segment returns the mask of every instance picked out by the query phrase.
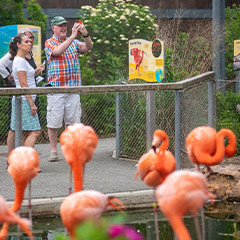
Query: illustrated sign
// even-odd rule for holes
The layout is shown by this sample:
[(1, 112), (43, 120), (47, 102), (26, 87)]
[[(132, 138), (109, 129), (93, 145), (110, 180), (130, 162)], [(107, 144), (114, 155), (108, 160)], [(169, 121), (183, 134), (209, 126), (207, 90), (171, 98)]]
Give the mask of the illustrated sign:
[(234, 65), (234, 70), (240, 69), (240, 40), (234, 40), (234, 60), (233, 67)]
[(164, 78), (165, 71), (164, 68), (164, 42), (159, 39), (154, 39), (153, 41), (149, 41), (142, 39), (133, 39), (129, 41), (129, 80), (137, 79), (141, 79), (148, 82), (161, 82)]
[(33, 49), (32, 50), (34, 59), (37, 66), (41, 64), (41, 27), (37, 26), (29, 25), (7, 25), (9, 26), (4, 26), (0, 27), (0, 40), (1, 44), (0, 49), (0, 58), (4, 56), (9, 50), (9, 44), (13, 36), (14, 37), (18, 33), (21, 28), (30, 28), (33, 33), (35, 38), (34, 41)]

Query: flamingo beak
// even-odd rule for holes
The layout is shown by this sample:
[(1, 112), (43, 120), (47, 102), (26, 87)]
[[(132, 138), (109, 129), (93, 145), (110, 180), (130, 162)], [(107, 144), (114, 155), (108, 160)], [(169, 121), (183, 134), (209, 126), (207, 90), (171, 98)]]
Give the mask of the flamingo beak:
[(153, 145), (152, 148), (154, 152), (155, 154), (156, 152), (156, 146)]
[[(125, 205), (118, 199), (114, 197), (109, 197), (108, 200), (108, 205), (112, 206), (114, 208), (119, 211), (123, 214), (124, 214), (124, 211), (119, 207), (120, 206), (123, 208), (125, 208)], [(118, 206), (116, 205), (116, 204), (120, 205)], [(114, 202), (116, 203), (113, 203)]]

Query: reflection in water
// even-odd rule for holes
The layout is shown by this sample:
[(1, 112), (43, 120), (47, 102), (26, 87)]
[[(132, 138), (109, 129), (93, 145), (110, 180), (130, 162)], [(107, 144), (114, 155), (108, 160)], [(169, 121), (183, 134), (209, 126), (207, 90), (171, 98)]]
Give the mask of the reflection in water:
[[(213, 206), (207, 205), (205, 211), (206, 240), (240, 240), (240, 225), (239, 221), (240, 211), (240, 204), (226, 203), (217, 203)], [(145, 209), (130, 211), (127, 212), (126, 224), (131, 225), (145, 236), (146, 240), (155, 240), (156, 237), (155, 230), (154, 218), (153, 209)], [(56, 235), (56, 234), (60, 233), (64, 234), (64, 228), (62, 223), (60, 217), (53, 217), (52, 218), (38, 219), (33, 219), (33, 233), (37, 240), (54, 240)], [(174, 235), (172, 230), (169, 224), (159, 210), (158, 212), (159, 226), (159, 232), (160, 240), (170, 240), (174, 239)], [(191, 217), (185, 217), (184, 221), (190, 233), (193, 240), (197, 239), (196, 234), (193, 218)], [(11, 226), (9, 234), (13, 237), (8, 239), (17, 240), (17, 227)], [(103, 216), (111, 216), (116, 213), (108, 213)], [(24, 239), (28, 239), (26, 236)]]

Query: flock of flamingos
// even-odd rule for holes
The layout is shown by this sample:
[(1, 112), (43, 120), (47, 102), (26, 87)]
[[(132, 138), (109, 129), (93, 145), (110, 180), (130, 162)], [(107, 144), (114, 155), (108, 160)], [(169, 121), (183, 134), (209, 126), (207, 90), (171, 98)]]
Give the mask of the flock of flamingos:
[[(216, 196), (208, 192), (206, 177), (200, 171), (180, 170), (176, 170), (176, 161), (171, 152), (167, 150), (169, 145), (169, 140), (167, 134), (162, 130), (158, 129), (153, 133), (152, 149), (150, 150), (141, 157), (137, 165), (137, 171), (135, 179), (139, 176), (145, 184), (155, 189), (155, 194), (159, 208), (167, 218), (174, 232), (179, 240), (190, 240), (191, 236), (183, 222), (182, 217), (188, 214), (195, 216), (207, 201), (213, 201)], [(60, 213), (62, 222), (69, 233), (71, 239), (75, 239), (74, 229), (85, 220), (92, 220), (97, 221), (109, 205), (121, 211), (126, 206), (119, 200), (94, 190), (83, 190), (84, 168), (86, 163), (91, 160), (98, 142), (98, 138), (95, 132), (90, 126), (86, 126), (82, 124), (75, 124), (67, 127), (60, 137), (60, 142), (65, 159), (71, 167), (74, 180), (74, 192), (65, 198), (60, 207)], [(0, 240), (7, 239), (9, 224), (19, 224), (21, 228), (32, 240), (34, 239), (31, 229), (31, 220), (21, 218), (15, 213), (20, 209), (24, 196), (25, 189), (30, 182), (39, 172), (39, 159), (38, 154), (33, 148), (27, 147), (18, 147), (11, 152), (8, 159), (9, 166), (8, 171), (13, 179), (15, 186), (15, 199), (13, 205), (9, 207), (4, 199), (0, 196), (0, 224), (3, 224), (0, 233)], [(224, 158), (233, 156), (236, 152), (236, 135), (229, 129), (221, 129), (218, 133), (215, 129), (206, 126), (196, 128), (190, 132), (186, 139), (186, 146), (189, 158), (196, 165), (198, 170), (200, 170), (199, 165), (202, 164), (206, 166), (209, 172), (212, 172), (211, 165), (215, 165), (221, 162)], [(228, 145), (225, 144), (225, 138), (228, 138)]]

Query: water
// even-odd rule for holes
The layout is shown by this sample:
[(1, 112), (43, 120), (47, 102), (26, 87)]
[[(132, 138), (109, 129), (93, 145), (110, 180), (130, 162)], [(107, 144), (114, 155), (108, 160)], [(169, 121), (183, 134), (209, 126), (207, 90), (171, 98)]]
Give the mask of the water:
[[(207, 205), (205, 211), (205, 226), (206, 230), (205, 239), (208, 240), (234, 240), (240, 239), (240, 224), (239, 220), (240, 212), (240, 203), (220, 203), (213, 204), (215, 206)], [(155, 240), (156, 238), (154, 218), (153, 210), (151, 207), (146, 209), (128, 211), (125, 221), (126, 224), (134, 226), (134, 228), (143, 234), (147, 240)], [(51, 218), (39, 219), (33, 219), (33, 233), (37, 240), (50, 240), (54, 239), (56, 233), (64, 233), (64, 228), (59, 217), (54, 216)], [(158, 211), (158, 216), (159, 234), (160, 240), (173, 240), (174, 236), (173, 232), (169, 224), (161, 213), (162, 212)], [(192, 217), (184, 217), (184, 222), (188, 229), (190, 233), (193, 240), (197, 239), (195, 228), (194, 221)], [(12, 235), (11, 240), (17, 239), (16, 237), (17, 233), (17, 229), (15, 226), (11, 226), (9, 235)], [(103, 215), (107, 217), (111, 217), (116, 214), (111, 212)], [(201, 221), (200, 216), (198, 218), (200, 223)], [(24, 239), (28, 239), (25, 236)]]

